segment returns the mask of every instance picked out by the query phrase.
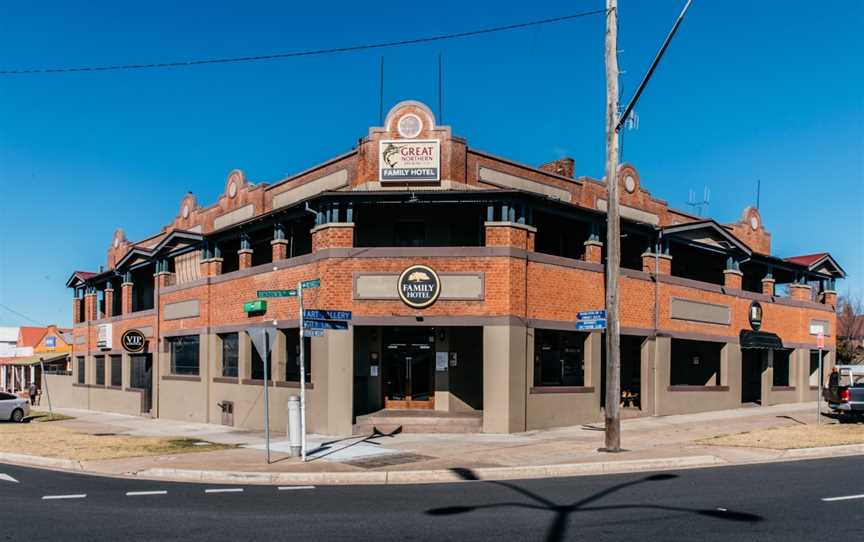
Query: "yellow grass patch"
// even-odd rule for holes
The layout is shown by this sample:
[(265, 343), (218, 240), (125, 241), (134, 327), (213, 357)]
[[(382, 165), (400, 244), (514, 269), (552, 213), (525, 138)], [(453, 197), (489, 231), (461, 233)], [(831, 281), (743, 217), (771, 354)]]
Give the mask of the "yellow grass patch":
[(829, 425), (798, 425), (709, 438), (697, 441), (700, 444), (720, 446), (751, 447), (774, 449), (780, 450), (858, 444), (864, 444), (864, 424), (833, 424)]
[(76, 432), (53, 423), (28, 423), (24, 424), (0, 423), (0, 452), (3, 452), (80, 460), (96, 460), (208, 451), (230, 448), (234, 446), (214, 444), (203, 446), (194, 445), (200, 440), (192, 439), (176, 439), (157, 437), (137, 437), (121, 435), (96, 435)]

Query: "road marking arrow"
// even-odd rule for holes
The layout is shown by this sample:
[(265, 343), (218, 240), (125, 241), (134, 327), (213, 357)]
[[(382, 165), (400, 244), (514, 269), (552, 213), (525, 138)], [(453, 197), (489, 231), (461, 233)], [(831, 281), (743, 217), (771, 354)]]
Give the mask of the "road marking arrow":
[(10, 476), (4, 473), (0, 473), (0, 480), (15, 483), (19, 483), (18, 480), (17, 480)]

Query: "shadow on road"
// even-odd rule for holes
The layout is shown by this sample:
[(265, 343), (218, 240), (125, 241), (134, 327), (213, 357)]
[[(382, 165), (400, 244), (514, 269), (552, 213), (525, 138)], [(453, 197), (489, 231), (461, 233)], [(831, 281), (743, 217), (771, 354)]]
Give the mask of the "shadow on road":
[[(509, 507), (552, 512), (553, 517), (545, 539), (550, 542), (564, 540), (571, 516), (578, 513), (615, 510), (643, 509), (664, 511), (681, 512), (729, 521), (755, 523), (763, 520), (762, 516), (743, 512), (721, 509), (716, 510), (648, 504), (627, 504), (600, 506), (587, 506), (605, 497), (633, 486), (649, 482), (657, 482), (679, 478), (674, 474), (656, 474), (636, 480), (615, 485), (570, 504), (558, 504), (534, 492), (509, 482), (497, 481), (489, 481), (485, 483), (501, 486), (528, 498), (530, 502), (503, 502), (470, 506), (457, 506), (429, 509), (425, 513), (432, 516), (447, 516), (472, 512), (477, 510)], [(479, 480), (478, 476), (469, 468), (455, 468), (450, 470), (465, 480)]]

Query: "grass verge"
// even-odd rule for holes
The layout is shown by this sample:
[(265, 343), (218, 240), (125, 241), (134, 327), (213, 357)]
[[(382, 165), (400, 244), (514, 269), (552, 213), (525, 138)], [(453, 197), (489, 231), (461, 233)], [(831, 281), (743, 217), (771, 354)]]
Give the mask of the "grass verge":
[(177, 439), (158, 437), (137, 437), (125, 435), (79, 433), (53, 423), (0, 423), (0, 452), (12, 453), (79, 460), (98, 460), (157, 455), (179, 454), (201, 452), (235, 448), (236, 446), (211, 443), (194, 439)]
[(761, 448), (780, 450), (833, 446), (855, 444), (864, 444), (864, 424), (833, 424), (829, 425), (797, 425), (715, 437), (700, 440), (696, 442), (705, 445)]

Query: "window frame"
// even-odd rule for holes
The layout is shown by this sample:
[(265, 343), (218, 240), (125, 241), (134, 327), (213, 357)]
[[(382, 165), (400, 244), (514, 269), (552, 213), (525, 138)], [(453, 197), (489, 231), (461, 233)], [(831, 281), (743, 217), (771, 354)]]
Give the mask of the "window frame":
[[(200, 335), (186, 335), (166, 337), (166, 345), (169, 355), (169, 365), (170, 375), (175, 376), (184, 376), (195, 377), (200, 376)], [(178, 348), (188, 348), (194, 351), (194, 356), (190, 356), (188, 368), (184, 364), (184, 368), (178, 371), (178, 353), (183, 353), (182, 351), (178, 352)]]
[[(110, 384), (113, 387), (122, 387), (122, 376), (123, 362), (122, 355), (113, 354), (109, 356), (111, 367), (110, 375), (111, 373)], [(115, 367), (115, 361), (119, 361), (119, 365)], [(115, 383), (115, 376), (120, 382)]]

